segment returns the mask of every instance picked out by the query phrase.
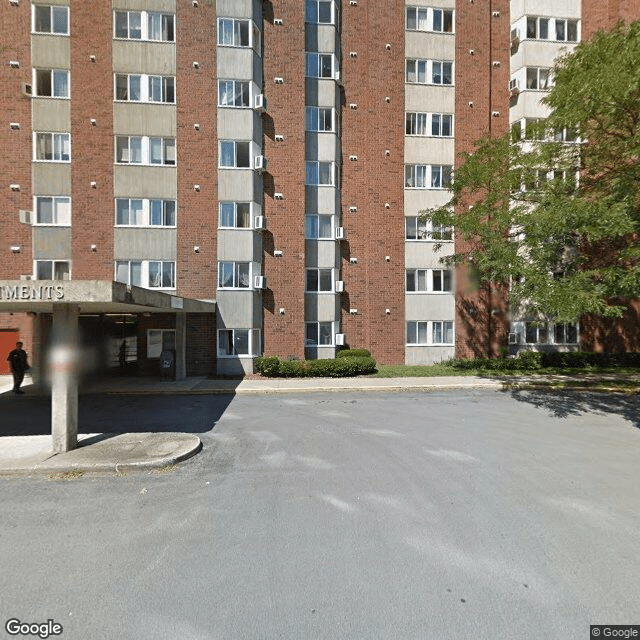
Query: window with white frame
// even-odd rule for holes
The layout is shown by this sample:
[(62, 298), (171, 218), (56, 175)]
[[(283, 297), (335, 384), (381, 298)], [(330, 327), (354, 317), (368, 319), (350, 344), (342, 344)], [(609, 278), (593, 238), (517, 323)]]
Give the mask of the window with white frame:
[(69, 6), (55, 6), (34, 4), (32, 18), (33, 18), (32, 29), (34, 33), (44, 34), (69, 35)]
[(154, 76), (143, 74), (115, 74), (114, 79), (114, 96), (116, 101), (154, 102), (175, 104), (175, 78), (172, 76)]
[(218, 228), (236, 228), (251, 229), (251, 202), (219, 202), (219, 211)]
[(70, 280), (70, 262), (62, 260), (36, 260), (34, 263), (34, 272), (36, 280)]
[(305, 184), (311, 186), (335, 186), (335, 162), (306, 161), (306, 179)]
[(446, 227), (442, 225), (434, 225), (431, 220), (415, 216), (409, 216), (405, 218), (405, 239), (410, 240), (448, 241), (453, 240), (453, 231), (451, 227)]
[(453, 85), (453, 62), (449, 61), (428, 60), (414, 59), (406, 59), (406, 82), (411, 83), (424, 84), (449, 85)]
[(256, 356), (261, 354), (260, 333), (260, 329), (222, 329), (218, 331), (218, 357)]
[(147, 329), (147, 358), (151, 359), (160, 358), (162, 351), (175, 350), (176, 346), (175, 335), (176, 333), (174, 329)]
[(251, 157), (251, 143), (247, 141), (219, 140), (219, 168), (252, 168)]
[(334, 239), (334, 231), (333, 216), (324, 214), (305, 214), (305, 238), (310, 239)]
[(406, 29), (412, 31), (431, 31), (449, 33), (453, 33), (453, 10), (437, 8), (417, 7), (406, 7)]
[(70, 162), (70, 133), (34, 132), (34, 161), (59, 162)]
[(452, 271), (444, 269), (410, 269), (406, 271), (406, 292), (452, 292)]
[(115, 142), (116, 164), (164, 165), (176, 165), (176, 155), (175, 138), (171, 138), (140, 136), (116, 136)]
[(176, 227), (176, 200), (138, 198), (116, 198), (115, 202), (116, 206), (116, 226), (166, 227)]
[(330, 293), (334, 291), (334, 269), (312, 268), (308, 268), (306, 271), (306, 280), (305, 291), (312, 293)]
[(218, 106), (223, 107), (250, 107), (250, 85), (249, 81), (231, 80), (218, 80)]
[(35, 89), (34, 96), (39, 97), (66, 98), (70, 98), (69, 79), (69, 70), (57, 69), (33, 69), (34, 79), (33, 86)]
[(526, 38), (531, 39), (554, 40), (560, 42), (578, 42), (579, 37), (578, 28), (578, 20), (572, 19), (552, 18), (532, 16), (528, 16), (526, 20)]
[(452, 165), (405, 165), (405, 187), (419, 189), (448, 189), (451, 183)]
[(256, 52), (260, 52), (260, 32), (258, 28), (252, 21), (247, 19), (227, 18), (218, 18), (218, 32), (217, 45), (222, 46), (253, 48)]
[(454, 345), (454, 327), (452, 321), (412, 321), (406, 323), (407, 345), (422, 345), (426, 346), (437, 345)]
[(35, 225), (69, 226), (71, 223), (71, 198), (66, 196), (35, 196)]
[(119, 39), (139, 40), (163, 42), (175, 42), (175, 14), (165, 13), (142, 11), (114, 11), (114, 38)]
[(175, 289), (176, 285), (176, 265), (175, 261), (154, 260), (118, 260), (115, 264), (115, 280), (130, 285), (147, 288), (170, 289)]
[(549, 89), (553, 84), (550, 68), (528, 67), (526, 69), (526, 89), (543, 90)]
[(574, 323), (554, 323), (554, 340), (555, 344), (578, 344), (578, 325)]
[(337, 60), (334, 54), (325, 53), (306, 53), (306, 64), (305, 68), (307, 77), (318, 78), (324, 78), (331, 79), (336, 77), (337, 68)]
[(305, 127), (307, 131), (318, 132), (335, 132), (335, 109), (324, 107), (305, 107)]
[(333, 0), (305, 0), (305, 21), (309, 23), (322, 24), (335, 24), (335, 5)]
[(225, 261), (218, 261), (218, 289), (247, 289), (251, 288), (251, 263), (247, 262)]
[(418, 112), (406, 112), (406, 128), (405, 126), (406, 135), (442, 137), (449, 137), (453, 136), (453, 115), (449, 114)]
[(305, 322), (305, 346), (309, 347), (318, 346), (330, 346), (334, 344), (334, 322)]
[(578, 325), (574, 323), (554, 323), (538, 322), (533, 321), (529, 322), (525, 322), (525, 342), (528, 344), (578, 344)]

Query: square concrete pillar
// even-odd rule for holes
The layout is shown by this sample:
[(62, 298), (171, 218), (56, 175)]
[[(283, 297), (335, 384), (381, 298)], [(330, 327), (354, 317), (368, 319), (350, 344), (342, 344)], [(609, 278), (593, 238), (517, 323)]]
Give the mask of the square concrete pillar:
[(61, 453), (74, 449), (77, 445), (78, 419), (78, 307), (72, 304), (62, 303), (54, 303), (53, 308), (53, 324), (51, 352), (49, 356), (52, 387), (52, 431), (53, 453)]

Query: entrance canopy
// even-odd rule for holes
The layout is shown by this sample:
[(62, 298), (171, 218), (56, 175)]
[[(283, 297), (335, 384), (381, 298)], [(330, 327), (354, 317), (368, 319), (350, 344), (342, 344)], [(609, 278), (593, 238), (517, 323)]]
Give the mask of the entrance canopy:
[(22, 280), (0, 280), (0, 312), (23, 312), (52, 313), (55, 305), (61, 303), (71, 304), (77, 307), (79, 313), (141, 313), (145, 312), (168, 313), (175, 312), (198, 313), (214, 313), (216, 306), (215, 301), (203, 301), (186, 298), (159, 291), (151, 290), (110, 281), (72, 280), (68, 281)]

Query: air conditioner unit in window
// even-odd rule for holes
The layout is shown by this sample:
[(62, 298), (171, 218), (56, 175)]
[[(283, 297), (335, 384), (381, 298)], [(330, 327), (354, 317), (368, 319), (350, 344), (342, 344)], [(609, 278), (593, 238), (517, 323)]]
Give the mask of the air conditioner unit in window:
[(32, 94), (32, 85), (28, 83), (23, 82), (21, 86), (21, 90), (23, 95), (27, 96), (31, 96)]
[(266, 170), (267, 162), (266, 158), (261, 155), (259, 155), (254, 158), (254, 167), (257, 171), (262, 172)]
[(340, 280), (339, 280), (335, 282), (335, 291), (339, 293), (344, 292), (344, 281)]
[(257, 289), (266, 289), (266, 277), (264, 276), (255, 276), (254, 279), (254, 288)]
[(35, 278), (31, 275), (20, 275), (20, 280), (32, 280)]
[(257, 230), (262, 230), (266, 229), (265, 219), (264, 216), (256, 216), (254, 220), (254, 228)]
[(341, 72), (338, 70), (334, 72), (334, 78), (338, 86), (342, 86)]
[(512, 345), (516, 345), (520, 342), (518, 333), (509, 333), (508, 336), (508, 344)]
[(267, 108), (267, 103), (266, 98), (263, 94), (259, 94), (254, 96), (254, 109), (259, 112), (265, 112)]
[(509, 85), (510, 97), (515, 97), (519, 94), (520, 90), (520, 82), (518, 78), (512, 78), (510, 81)]
[(345, 334), (341, 333), (337, 333), (336, 335), (335, 333), (335, 345), (338, 346), (344, 346), (345, 342)]
[(19, 219), (20, 223), (27, 224), (31, 224), (31, 218), (32, 212), (28, 210), (19, 210)]
[(337, 240), (341, 240), (346, 238), (348, 236), (344, 227), (337, 227), (335, 231), (335, 237)]

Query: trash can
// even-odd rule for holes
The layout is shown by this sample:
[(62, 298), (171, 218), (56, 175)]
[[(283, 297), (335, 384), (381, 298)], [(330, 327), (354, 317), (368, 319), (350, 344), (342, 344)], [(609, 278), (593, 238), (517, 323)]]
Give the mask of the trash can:
[(175, 379), (175, 365), (176, 361), (175, 354), (175, 350), (162, 350), (160, 357), (160, 374), (163, 379)]

